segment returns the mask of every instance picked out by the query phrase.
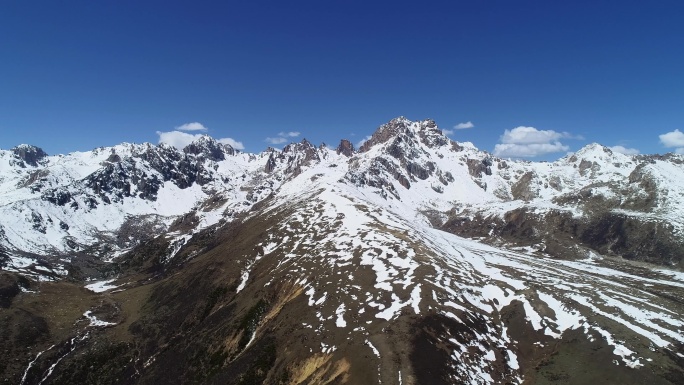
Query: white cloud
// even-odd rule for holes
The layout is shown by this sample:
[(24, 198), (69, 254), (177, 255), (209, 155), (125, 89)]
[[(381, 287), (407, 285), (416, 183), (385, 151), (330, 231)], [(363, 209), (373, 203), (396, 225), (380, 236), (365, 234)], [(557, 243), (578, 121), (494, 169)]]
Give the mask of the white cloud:
[(556, 141), (562, 138), (572, 137), (567, 133), (561, 133), (551, 130), (539, 130), (533, 127), (520, 126), (510, 130), (506, 130), (500, 140), (502, 143), (515, 144), (541, 144), (548, 143), (552, 141)]
[(535, 157), (552, 153), (563, 152), (567, 152), (570, 147), (561, 143), (559, 139), (566, 138), (582, 139), (578, 136), (576, 137), (566, 132), (558, 132), (551, 130), (539, 130), (533, 127), (520, 126), (510, 130), (506, 130), (499, 140), (502, 143), (496, 144), (493, 152), (495, 156), (508, 157)]
[(659, 135), (660, 141), (665, 147), (670, 148), (676, 147), (674, 152), (678, 154), (684, 154), (684, 133), (678, 130), (680, 129), (676, 129), (672, 131), (665, 134)]
[(669, 148), (676, 147), (684, 147), (684, 133), (683, 133), (677, 129), (673, 131), (665, 134), (659, 135), (660, 141), (664, 146)]
[[(191, 134), (180, 131), (163, 132), (157, 131), (156, 133), (159, 137), (158, 143), (164, 143), (175, 147), (178, 149), (182, 149), (191, 143), (204, 135), (205, 134)], [(243, 150), (244, 146), (242, 142), (237, 141), (231, 138), (221, 138), (216, 140), (217, 142), (230, 145), (237, 150)]]
[(443, 129), (442, 128), (442, 133), (447, 136), (451, 136), (452, 135), (455, 133), (455, 130)]
[(284, 143), (288, 141), (288, 139), (284, 137), (280, 136), (276, 137), (268, 137), (264, 140), (268, 143), (274, 145), (276, 145)]
[(217, 142), (230, 145), (232, 147), (237, 150), (244, 150), (244, 146), (242, 142), (234, 140), (235, 139), (229, 138), (219, 138), (221, 139), (217, 139)]
[(282, 132), (278, 133), (278, 136), (283, 137), (298, 137), (300, 134), (300, 132), (292, 131), (294, 132)]
[(468, 122), (463, 122), (458, 124), (453, 127), (453, 129), (458, 130), (463, 129), (467, 129), (475, 127), (475, 125), (470, 121), (466, 121)]
[(619, 145), (615, 145), (617, 146), (608, 147), (614, 152), (615, 152), (627, 155), (637, 155), (641, 152), (637, 149), (633, 148), (627, 148), (623, 146)]
[(177, 127), (174, 129), (181, 131), (200, 131), (204, 132), (208, 131), (208, 128), (198, 122), (194, 122), (190, 123), (187, 123)]
[(202, 134), (189, 134), (185, 132), (178, 131), (164, 132), (157, 131), (156, 133), (159, 137), (159, 143), (164, 143), (176, 147), (177, 149), (181, 149), (185, 147), (196, 139), (202, 136)]
[(570, 147), (558, 142), (552, 143), (542, 143), (520, 144), (505, 143), (495, 145), (494, 151), (494, 155), (502, 157), (535, 157), (552, 153), (568, 151)]
[(301, 133), (297, 131), (291, 131), (289, 132), (279, 132), (276, 137), (268, 137), (264, 140), (268, 143), (272, 145), (277, 145), (285, 143), (291, 140), (287, 138), (292, 138), (297, 137), (301, 135)]

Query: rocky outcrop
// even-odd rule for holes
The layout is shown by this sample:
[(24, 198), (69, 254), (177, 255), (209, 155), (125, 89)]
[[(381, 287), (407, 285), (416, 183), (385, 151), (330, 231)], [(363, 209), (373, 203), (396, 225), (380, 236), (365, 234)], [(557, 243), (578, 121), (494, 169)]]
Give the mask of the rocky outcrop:
[(363, 143), (359, 149), (359, 152), (364, 153), (374, 146), (388, 142), (391, 140), (397, 141), (397, 138), (403, 138), (418, 143), (429, 148), (434, 148), (449, 145), (459, 147), (456, 143), (447, 138), (437, 126), (435, 122), (431, 119), (415, 122), (410, 121), (404, 117), (398, 117), (379, 127), (368, 140)]
[(38, 167), (44, 160), (48, 155), (40, 148), (35, 146), (23, 144), (15, 147), (10, 150), (16, 158), (15, 163), (18, 167), (25, 168), (27, 165), (33, 167)]
[(418, 131), (418, 135), (422, 143), (428, 147), (433, 148), (445, 146), (449, 144), (456, 144), (452, 141), (443, 134), (442, 130), (439, 129), (433, 119), (427, 119), (427, 120), (420, 122), (420, 128)]
[(405, 133), (408, 131), (408, 127), (411, 122), (404, 117), (399, 117), (391, 120), (387, 123), (381, 126), (375, 131), (371, 137), (360, 146), (359, 150), (361, 153), (366, 152), (376, 145), (384, 143), (394, 138), (401, 133)]
[(476, 178), (480, 178), (484, 175), (492, 175), (491, 165), (493, 164), (491, 158), (485, 158), (481, 160), (475, 159), (467, 159), (466, 164), (467, 164), (470, 175)]
[(275, 153), (272, 151), (269, 155), (268, 159), (265, 166), (264, 167), (264, 172), (269, 173), (273, 172), (274, 171), (276, 166)]
[(292, 177), (299, 175), (302, 171), (302, 167), (310, 165), (321, 161), (321, 150), (312, 144), (308, 140), (304, 139), (298, 143), (291, 143), (284, 147), (282, 151), (278, 152), (274, 149), (270, 149), (270, 154), (264, 169), (265, 172), (270, 173), (279, 167), (283, 168), (284, 173)]
[(227, 144), (220, 143), (208, 136), (204, 135), (183, 148), (183, 153), (199, 156), (209, 160), (218, 161), (224, 160), (226, 155), (230, 155), (231, 156), (235, 154), (233, 147)]
[(353, 145), (350, 141), (346, 139), (342, 139), (340, 143), (336, 149), (336, 154), (341, 154), (347, 157), (350, 157), (354, 155), (355, 150)]
[(536, 192), (536, 188), (533, 183), (535, 176), (534, 172), (526, 172), (511, 188), (511, 193), (514, 199), (519, 200), (530, 201), (537, 196)]

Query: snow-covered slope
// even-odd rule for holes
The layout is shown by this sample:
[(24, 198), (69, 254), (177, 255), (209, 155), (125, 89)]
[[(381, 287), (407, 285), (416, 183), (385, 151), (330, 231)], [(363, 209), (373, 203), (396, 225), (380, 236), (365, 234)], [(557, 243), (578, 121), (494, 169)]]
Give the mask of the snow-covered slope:
[[(62, 320), (65, 309), (47, 307), (34, 315), (55, 330), (32, 337), (12, 332), (0, 361), (17, 353), (29, 358), (9, 376), (27, 384), (51, 380), (68, 383), (94, 375), (91, 360), (107, 361), (99, 375), (125, 383), (327, 383), (474, 384), (556, 382), (675, 383), (684, 378), (683, 273), (640, 261), (682, 267), (683, 184), (682, 156), (624, 156), (594, 143), (555, 162), (538, 163), (499, 159), (470, 145), (447, 139), (432, 120), (414, 122), (398, 117), (380, 127), (358, 151), (345, 139), (334, 149), (304, 141), (257, 154), (241, 153), (206, 136), (182, 150), (164, 146), (126, 144), (63, 156), (48, 156), (35, 147), (23, 146), (0, 152), (0, 257), (1, 269), (47, 282), (38, 283), (0, 276), (0, 302), (21, 307), (9, 323), (16, 325), (37, 298), (50, 305), (65, 290), (72, 294), (75, 319)], [(70, 281), (100, 279), (73, 287)]]
[[(677, 355), (684, 340), (684, 323), (679, 314), (677, 301), (662, 296), (663, 292), (682, 293), (684, 285), (681, 274), (637, 268), (625, 270), (593, 254), (580, 261), (559, 261), (529, 249), (507, 250), (489, 246), (435, 229), (425, 220), (409, 214), (400, 200), (389, 202), (380, 194), (337, 182), (344, 172), (338, 170), (326, 172), (327, 164), (304, 171), (299, 177), (312, 182), (309, 189), (282, 188), (266, 208), (253, 215), (279, 219), (265, 229), (257, 253), (247, 253), (238, 259), (242, 266), (237, 291), (282, 285), (283, 277), (288, 277), (303, 294), (309, 308), (301, 317), (301, 327), (311, 332), (298, 355), (323, 355), (342, 360), (354, 349), (359, 349), (377, 365), (376, 383), (429, 383), (430, 376), (443, 376), (444, 383), (522, 383), (530, 375), (532, 356), (550, 354), (561, 344), (578, 338), (595, 350), (607, 345), (615, 367), (634, 369), (650, 365), (660, 354)], [(413, 338), (395, 339), (387, 336), (386, 330), (402, 330), (402, 323), (412, 323), (417, 319), (435, 320), (428, 335), (422, 336), (440, 348), (436, 354), (444, 371), (426, 373), (415, 367), (415, 358), (407, 354), (416, 348)], [(269, 322), (265, 321), (252, 331), (252, 339), (266, 332)], [(538, 352), (532, 353), (522, 346), (535, 345)], [(521, 324), (511, 321), (520, 316)]]
[[(415, 122), (399, 117), (380, 127), (358, 152), (345, 140), (336, 151), (324, 146), (316, 147), (306, 140), (286, 146), (282, 151), (271, 149), (259, 154), (242, 153), (205, 136), (181, 151), (167, 145), (127, 144), (67, 155), (49, 156), (36, 147), (24, 145), (0, 153), (0, 260), (7, 269), (23, 269), (38, 262), (64, 270), (65, 263), (84, 255), (110, 260), (147, 239), (163, 234), (180, 218), (192, 217), (191, 225), (184, 226), (184, 231), (174, 231), (176, 241), (186, 239), (188, 234), (233, 218), (281, 188), (300, 190), (309, 183), (296, 177), (308, 168), (319, 168), (321, 173), (339, 175), (335, 183), (354, 185), (365, 193), (380, 196), (379, 206), (396, 208), (406, 217), (422, 221), (428, 219), (436, 226), (446, 225), (452, 231), (469, 236), (488, 237), (489, 242), (512, 242), (544, 245), (556, 232), (538, 237), (510, 237), (510, 213), (522, 211), (535, 214), (538, 223), (527, 231), (541, 233), (548, 215), (564, 215), (585, 227), (601, 215), (617, 215), (639, 223), (648, 222), (657, 230), (672, 235), (658, 244), (641, 250), (610, 245), (617, 229), (604, 236), (607, 240), (584, 240), (583, 245), (605, 253), (673, 265), (681, 263), (680, 251), (670, 239), (678, 238), (684, 226), (681, 209), (684, 199), (682, 156), (625, 156), (596, 144), (589, 145), (574, 154), (551, 163), (539, 163), (498, 159), (466, 143), (459, 143), (446, 138), (432, 120)], [(654, 249), (668, 255), (653, 257)]]

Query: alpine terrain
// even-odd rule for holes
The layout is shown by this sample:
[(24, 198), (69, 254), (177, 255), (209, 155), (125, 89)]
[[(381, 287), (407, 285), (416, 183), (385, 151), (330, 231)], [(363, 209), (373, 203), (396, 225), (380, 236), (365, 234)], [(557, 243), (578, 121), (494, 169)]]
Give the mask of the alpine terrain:
[(626, 156), (594, 143), (554, 162), (504, 161), (467, 143), (449, 140), (432, 120), (414, 121), (399, 117), (383, 125), (358, 149), (347, 139), (333, 147), (303, 141), (256, 154), (243, 153), (206, 135), (181, 150), (164, 144), (125, 144), (53, 157), (33, 145), (21, 145), (0, 153), (0, 384), (683, 384), (684, 372), (684, 156), (672, 154)]

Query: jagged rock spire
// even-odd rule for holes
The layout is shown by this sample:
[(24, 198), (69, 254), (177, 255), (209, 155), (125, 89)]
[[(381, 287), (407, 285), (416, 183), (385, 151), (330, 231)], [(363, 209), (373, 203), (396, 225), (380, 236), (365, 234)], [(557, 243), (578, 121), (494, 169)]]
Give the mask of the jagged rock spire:
[(345, 156), (350, 157), (354, 155), (355, 149), (353, 145), (350, 141), (346, 139), (341, 139), (340, 143), (336, 149), (337, 154), (341, 154)]

